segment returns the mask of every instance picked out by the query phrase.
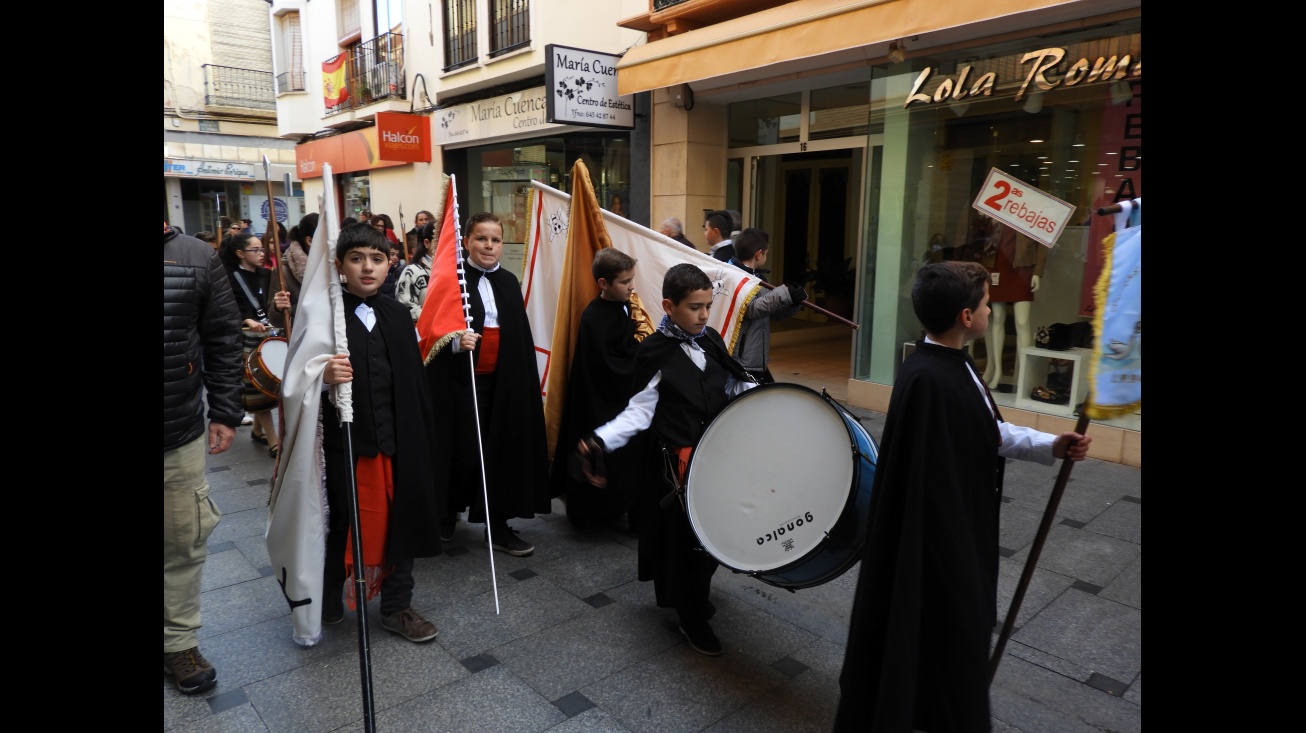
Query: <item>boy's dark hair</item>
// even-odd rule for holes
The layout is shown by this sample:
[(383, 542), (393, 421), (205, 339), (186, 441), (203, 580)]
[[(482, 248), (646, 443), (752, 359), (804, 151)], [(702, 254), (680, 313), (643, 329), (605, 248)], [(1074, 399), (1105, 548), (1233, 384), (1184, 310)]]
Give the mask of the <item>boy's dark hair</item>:
[(297, 231), (292, 238), (296, 241), (303, 245), (305, 238), (313, 237), (319, 222), (320, 215), (315, 212), (304, 215), (296, 227)]
[(989, 278), (989, 272), (977, 262), (947, 261), (925, 265), (919, 270), (912, 287), (911, 295), (914, 313), (928, 334), (937, 335), (945, 333), (955, 325), (957, 317), (963, 309), (976, 309), (983, 297)]
[(338, 237), (336, 249), (336, 259), (343, 262), (347, 253), (351, 250), (358, 249), (376, 249), (388, 257), (391, 249), (390, 243), (383, 233), (377, 231), (366, 223), (355, 223), (343, 228)]
[(705, 226), (717, 229), (721, 234), (724, 239), (729, 238), (731, 231), (731, 218), (727, 212), (718, 210), (710, 212), (705, 221)]
[(742, 230), (734, 242), (735, 252), (735, 258), (741, 262), (746, 262), (754, 258), (758, 252), (769, 250), (769, 238), (766, 232), (758, 228), (750, 227)]
[(700, 290), (711, 290), (713, 286), (712, 282), (708, 277), (698, 266), (688, 263), (680, 263), (669, 268), (664, 276), (662, 288), (662, 298), (670, 300), (673, 304), (677, 304), (692, 292)]
[[(436, 230), (436, 226), (434, 221), (429, 221), (417, 229), (415, 235), (416, 241), (413, 246), (412, 262), (420, 262), (426, 254), (434, 254), (435, 248), (438, 244)], [(432, 247), (428, 249), (425, 243), (428, 240), (432, 240)]]
[(605, 247), (595, 254), (592, 265), (592, 274), (595, 280), (605, 279), (611, 284), (620, 273), (633, 269), (637, 261), (628, 255), (612, 247)]
[(484, 222), (490, 222), (498, 224), (502, 230), (502, 223), (499, 217), (491, 212), (480, 212), (473, 215), (468, 219), (464, 233), (464, 237), (468, 237), (477, 224)]

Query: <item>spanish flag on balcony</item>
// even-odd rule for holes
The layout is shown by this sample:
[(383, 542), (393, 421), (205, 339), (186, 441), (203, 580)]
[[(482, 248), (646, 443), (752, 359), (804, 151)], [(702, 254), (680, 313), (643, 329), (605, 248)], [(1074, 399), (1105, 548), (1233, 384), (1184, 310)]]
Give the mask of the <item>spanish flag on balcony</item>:
[(324, 101), (327, 108), (338, 106), (348, 100), (348, 91), (346, 87), (346, 62), (347, 54), (342, 53), (322, 63), (323, 87)]

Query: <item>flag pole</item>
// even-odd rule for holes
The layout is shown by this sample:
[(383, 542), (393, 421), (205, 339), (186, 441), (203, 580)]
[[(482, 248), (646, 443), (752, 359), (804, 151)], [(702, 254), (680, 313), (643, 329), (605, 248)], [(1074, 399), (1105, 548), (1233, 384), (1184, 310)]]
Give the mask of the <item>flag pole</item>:
[[(363, 560), (360, 511), (357, 490), (356, 465), (353, 459), (352, 430), (352, 383), (333, 384), (343, 434), (345, 455), (352, 468), (347, 473), (350, 516), (350, 529), (354, 537), (352, 552), (357, 612), (358, 641), (365, 733), (375, 733), (376, 729), (367, 604), (366, 577)], [(325, 204), (319, 205), (322, 212), (322, 226), (326, 227), (326, 236), (323, 245), (333, 251), (339, 234), (339, 221), (331, 192), (335, 189), (328, 163), (324, 168)], [(339, 272), (332, 263), (331, 267), (336, 273), (331, 282), (330, 290), (337, 354), (349, 354)]]
[[(815, 305), (807, 300), (803, 300), (799, 305), (809, 308), (823, 315), (849, 326), (854, 329), (858, 329), (860, 325), (855, 322), (849, 320), (830, 311)], [(759, 280), (760, 284), (769, 289), (774, 289), (778, 286), (776, 286), (765, 281)]]
[[(991, 658), (989, 681), (991, 687), (1004, 652), (1006, 643), (1012, 633), (1017, 615), (1053, 521), (1062, 495), (1069, 478), (1074, 461), (1067, 456), (1063, 460), (1045, 511), (1017, 586), (1009, 609), (1004, 620), (1003, 626)], [(1091, 396), (1080, 407), (1080, 415), (1074, 431), (1085, 436), (1089, 421), (1087, 406)]]

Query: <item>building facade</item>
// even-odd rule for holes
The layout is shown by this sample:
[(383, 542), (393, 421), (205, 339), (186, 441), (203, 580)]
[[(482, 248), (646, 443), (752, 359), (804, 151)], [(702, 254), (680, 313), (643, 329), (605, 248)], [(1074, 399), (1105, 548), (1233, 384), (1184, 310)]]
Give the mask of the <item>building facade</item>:
[[(252, 220), (254, 231), (262, 234), (273, 217), (288, 228), (303, 214), (303, 196), (294, 167), (294, 142), (278, 136), (267, 3), (262, 0), (208, 0), (195, 2), (165, 1), (164, 84), (164, 220), (188, 233), (218, 230), (220, 217)], [(269, 178), (272, 200), (269, 206)]]
[[(572, 163), (584, 159), (603, 203), (634, 213), (627, 200), (647, 201), (646, 176), (636, 183), (631, 171), (642, 124), (647, 141), (647, 114), (642, 121), (635, 115), (636, 98), (616, 99), (615, 64), (628, 47), (643, 40), (643, 32), (619, 27), (616, 21), (644, 7), (642, 2), (538, 0), (446, 0), (441, 3), (273, 0), (270, 8), (277, 75), (301, 71), (312, 81), (303, 92), (285, 91), (276, 97), (280, 135), (296, 141), (296, 162), (310, 201), (322, 192), (321, 164), (331, 162), (339, 210), (355, 217), (364, 210), (387, 215), (409, 228), (417, 211), (437, 209), (444, 174), (454, 176), (462, 219), (477, 211), (492, 211), (504, 221), (504, 265), (521, 276), (527, 227), (526, 196), (532, 179), (566, 190)], [(611, 118), (569, 119), (557, 103), (570, 89), (574, 101), (583, 83), (588, 93), (609, 86), (607, 101), (622, 113)]]
[[(859, 407), (885, 411), (898, 365), (922, 334), (910, 304), (910, 283), (921, 264), (942, 259), (977, 259), (992, 271), (994, 312), (989, 336), (970, 347), (1007, 420), (1051, 431), (1070, 429), (1087, 391), (1088, 349), (1048, 350), (1034, 343), (1040, 327), (1091, 322), (1095, 307), (1092, 291), (1102, 266), (1102, 240), (1113, 231), (1111, 216), (1097, 213), (1129, 201), (1141, 207), (1142, 123), (1141, 0), (1010, 0), (981, 4), (910, 0), (739, 2), (732, 0), (654, 0), (620, 24), (649, 34), (617, 64), (620, 94), (651, 93), (650, 219), (722, 208), (739, 209), (745, 224), (770, 233), (773, 282), (804, 280), (832, 312), (843, 308), (861, 326), (853, 335), (848, 398)], [(1141, 410), (1092, 423), (1094, 457), (1141, 466)], [(1029, 200), (1029, 222), (988, 215), (1002, 190), (1014, 206)], [(686, 232), (701, 248), (705, 245), (691, 215)], [(1034, 210), (1035, 199), (1057, 210)]]

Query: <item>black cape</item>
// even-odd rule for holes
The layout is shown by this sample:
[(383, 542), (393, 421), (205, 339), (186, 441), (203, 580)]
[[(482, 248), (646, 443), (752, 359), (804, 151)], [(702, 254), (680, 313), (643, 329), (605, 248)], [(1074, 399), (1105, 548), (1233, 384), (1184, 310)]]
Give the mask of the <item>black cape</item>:
[(568, 459), (581, 438), (612, 419), (623, 410), (632, 394), (632, 379), (636, 350), (640, 343), (635, 337), (636, 323), (626, 311), (626, 304), (596, 297), (586, 307), (581, 316), (571, 364), (551, 474), (552, 496), (567, 496), (569, 517), (582, 505), (595, 514), (614, 516), (627, 510), (632, 490), (628, 483), (630, 470), (627, 465), (633, 446), (625, 446), (605, 458), (609, 483), (605, 489), (595, 489), (586, 482), (573, 479), (568, 472)]
[[(395, 489), (387, 526), (386, 559), (391, 562), (420, 557), (433, 557), (441, 554), (441, 543), (436, 528), (440, 515), (439, 500), (443, 493), (430, 440), (434, 432), (434, 414), (416, 337), (407, 308), (392, 299), (378, 294), (366, 301), (377, 313), (376, 326), (384, 338), (393, 380), (393, 404), (397, 445), (393, 463)], [(332, 485), (330, 494), (337, 497), (347, 495), (348, 472), (353, 470), (353, 462), (346, 462), (342, 427), (336, 410), (325, 393), (322, 399), (323, 440), (327, 480)], [(368, 431), (368, 422), (356, 416), (356, 422), (351, 424), (351, 441), (357, 455), (362, 446), (376, 443)], [(355, 393), (371, 389), (367, 369), (355, 366), (353, 383)], [(346, 322), (363, 329), (351, 307), (346, 307)], [(334, 502), (329, 509), (334, 513), (352, 511), (344, 502)]]
[(879, 733), (989, 731), (989, 651), (996, 618), (999, 513), (1003, 459), (999, 457), (1000, 432), (988, 403), (968, 370), (974, 365), (964, 351), (918, 341), (914, 353), (904, 362), (893, 389), (879, 451), (871, 501), (869, 534), (861, 563), (841, 681), (841, 698), (834, 730)]
[[(480, 413), (487, 489), (496, 512), (510, 517), (529, 518), (552, 511), (541, 383), (534, 346), (520, 285), (514, 274), (502, 266), (488, 274), (465, 263), (472, 329), (484, 333), (485, 308), (477, 287), (483, 276), (489, 280), (498, 310), (500, 346), (492, 394), (477, 397)], [(469, 509), (468, 522), (483, 523), (485, 519), (472, 392), (472, 377), (466, 352), (454, 353), (448, 344), (428, 363), (427, 372), (439, 419), (436, 432), (437, 449), (450, 471), (447, 509), (455, 512)], [(479, 360), (480, 348), (470, 355)]]

